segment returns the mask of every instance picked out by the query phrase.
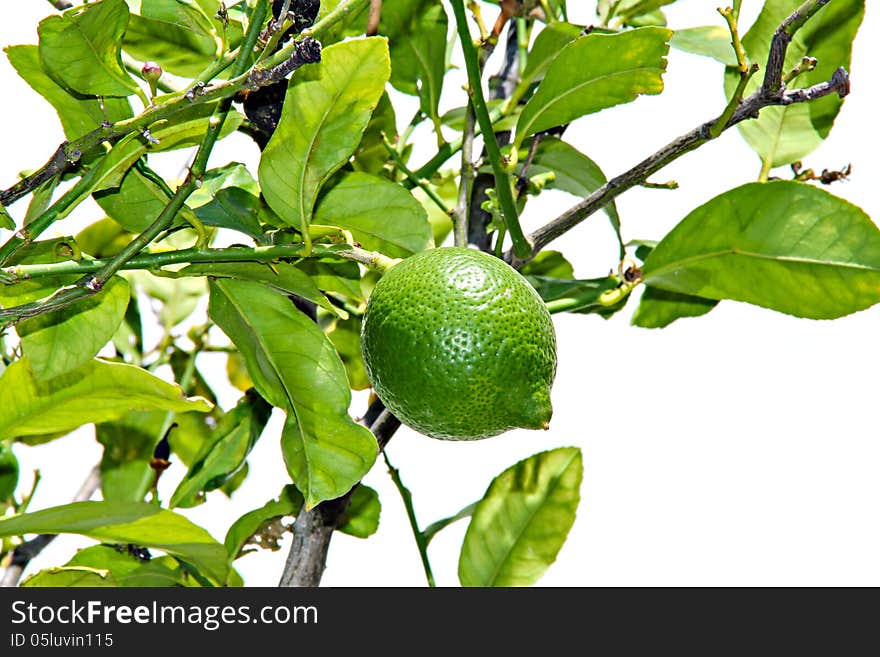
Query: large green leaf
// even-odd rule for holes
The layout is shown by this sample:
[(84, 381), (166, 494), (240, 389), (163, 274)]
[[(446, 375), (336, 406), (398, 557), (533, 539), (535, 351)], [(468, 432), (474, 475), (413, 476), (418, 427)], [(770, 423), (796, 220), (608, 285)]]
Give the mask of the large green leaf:
[(123, 42), (123, 48), (138, 61), (156, 61), (167, 72), (188, 77), (195, 77), (213, 61), (220, 43), (212, 23), (198, 5), (180, 0), (139, 0), (136, 14), (131, 14)]
[(126, 72), (122, 65), (120, 51), (121, 41), (130, 15), (125, 0), (103, 0), (81, 7), (72, 8), (60, 15), (49, 16), (38, 25), (40, 58), (47, 72), (70, 89), (81, 94), (105, 96), (128, 96), (137, 90), (137, 84)]
[(217, 584), (225, 582), (228, 571), (226, 551), (207, 531), (180, 515), (148, 503), (132, 502), (101, 502), (88, 501), (69, 504), (0, 519), (0, 536), (14, 536), (26, 534), (51, 534), (70, 533), (83, 535), (102, 542), (129, 544), (160, 549), (195, 568), (205, 577)]
[(398, 90), (411, 95), (419, 95), (421, 110), (428, 116), (436, 120), (438, 116), (438, 108), (446, 67), (446, 56), (448, 19), (442, 4), (433, 0), (394, 0), (383, 4), (378, 33), (388, 36), (391, 62), (391, 84)]
[(69, 92), (44, 71), (40, 62), (38, 46), (34, 45), (18, 45), (4, 48), (10, 63), (27, 83), (53, 106), (59, 117), (66, 137), (70, 140), (75, 139), (99, 127), (104, 120), (114, 122), (124, 119), (130, 118), (133, 114), (128, 100), (123, 98), (106, 98), (102, 100), (75, 95)]
[(95, 359), (73, 371), (46, 381), (36, 381), (27, 358), (22, 358), (12, 363), (0, 377), (0, 439), (69, 431), (87, 423), (108, 421), (121, 417), (131, 410), (201, 411), (206, 412), (212, 407), (209, 403), (200, 398), (186, 399), (179, 386), (170, 384), (135, 366)]
[[(810, 102), (762, 109), (759, 119), (738, 124), (741, 134), (762, 159), (774, 166), (781, 166), (798, 160), (815, 150), (829, 134), (843, 101), (836, 93)], [(864, 13), (864, 0), (838, 0), (826, 5), (797, 32), (787, 50), (784, 73), (798, 64), (805, 55), (818, 59), (816, 68), (797, 77), (792, 87), (806, 87), (828, 80), (839, 66), (849, 69), (852, 43)], [(766, 63), (771, 39), (778, 25), (802, 4), (801, 0), (768, 0), (755, 23), (742, 39), (748, 58), (763, 67)], [(725, 77), (725, 90), (729, 96), (739, 80), (739, 72), (729, 68)], [(761, 83), (764, 77), (760, 74), (753, 77), (746, 89), (746, 93), (752, 93)]]
[(880, 301), (880, 231), (860, 208), (811, 185), (790, 181), (777, 181), (769, 183), (751, 183), (726, 192), (691, 212), (655, 247), (644, 263), (643, 274), (646, 283), (667, 290), (712, 299), (732, 299), (747, 302), (797, 316), (818, 319), (831, 319), (864, 309)]
[(124, 317), (130, 298), (129, 286), (125, 279), (114, 275), (99, 293), (62, 309), (19, 322), (16, 329), (21, 337), (22, 351), (29, 360), (36, 380), (44, 380), (68, 373), (90, 361), (111, 339)]
[(736, 55), (732, 45), (730, 32), (728, 28), (721, 25), (710, 25), (676, 30), (670, 41), (670, 45), (680, 50), (691, 53), (712, 58), (728, 66), (737, 66)]
[(581, 451), (576, 448), (559, 448), (534, 455), (514, 465), (494, 479), (484, 496), (476, 505), (462, 545), (458, 571), (463, 586), (521, 586), (534, 584), (555, 560), (574, 522), (579, 499), (583, 470)]
[(254, 535), (258, 533), (261, 527), (279, 518), (298, 514), (303, 504), (303, 497), (293, 484), (284, 487), (279, 498), (271, 500), (261, 507), (246, 513), (236, 520), (229, 528), (224, 543), (230, 562), (251, 551), (245, 549)]
[(665, 70), (671, 31), (655, 27), (646, 27), (614, 35), (592, 34), (581, 37), (565, 46), (549, 66), (539, 87), (523, 109), (517, 124), (516, 141), (518, 146), (529, 135), (567, 123), (579, 117), (634, 100), (640, 94), (659, 94), (663, 88), (662, 76)]
[(241, 351), (255, 387), (272, 404), (288, 411), (288, 415), (282, 437), (282, 449), (288, 469), (296, 485), (304, 494), (308, 509), (324, 500), (341, 496), (363, 477), (375, 461), (377, 446), (374, 435), (348, 416), (351, 397), (344, 367), (325, 334), (285, 297), (259, 284), (231, 279), (218, 279), (211, 282), (209, 314)]
[(216, 278), (231, 278), (262, 283), (286, 294), (294, 295), (312, 302), (331, 313), (341, 317), (347, 317), (347, 313), (333, 305), (320, 291), (310, 276), (293, 265), (286, 263), (274, 263), (270, 266), (262, 263), (225, 263), (197, 263), (183, 268), (182, 273), (191, 276), (210, 276)]
[(239, 401), (238, 405), (227, 413), (213, 433), (211, 443), (205, 445), (172, 495), (168, 504), (169, 508), (194, 506), (204, 501), (204, 493), (220, 488), (244, 466), (245, 460), (262, 432), (271, 413), (271, 407), (257, 394), (247, 394)]
[(194, 583), (176, 561), (169, 557), (154, 558), (149, 560), (142, 559), (128, 551), (126, 546), (95, 545), (78, 551), (71, 560), (63, 566), (40, 571), (22, 582), (23, 587), (161, 587), (188, 586)]
[(288, 87), (279, 124), (263, 153), (259, 168), (259, 178), (262, 191), (271, 208), (287, 223), (301, 230), (308, 227), (319, 191), (324, 182), (352, 156), (383, 92), (390, 73), (390, 66), (387, 43), (384, 38), (374, 37), (348, 41), (328, 47), (323, 50), (321, 63), (304, 67), (295, 73)]
[(681, 318), (701, 316), (709, 312), (718, 304), (717, 300), (704, 298), (672, 292), (651, 286), (646, 286), (639, 303), (632, 317), (631, 324), (644, 328), (662, 328)]
[(393, 257), (405, 257), (433, 246), (433, 235), (424, 208), (405, 187), (383, 178), (360, 172), (353, 172), (345, 175), (323, 195), (315, 210), (313, 223), (340, 227), (351, 231), (354, 239), (367, 249), (378, 251)]

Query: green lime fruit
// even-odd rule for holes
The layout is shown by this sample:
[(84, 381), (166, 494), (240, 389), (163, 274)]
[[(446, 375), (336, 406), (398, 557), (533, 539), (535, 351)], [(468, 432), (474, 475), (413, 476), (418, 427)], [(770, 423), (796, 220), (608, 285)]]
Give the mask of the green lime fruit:
[(415, 254), (389, 269), (376, 285), (370, 297), (363, 322), (361, 344), (367, 375), (379, 399), (404, 423), (430, 437), (448, 440), (473, 440), (493, 436), (514, 428), (547, 429), (552, 414), (550, 390), (556, 371), (556, 339), (551, 317), (537, 291), (516, 271), (501, 260), (481, 252), (464, 248), (438, 248)]

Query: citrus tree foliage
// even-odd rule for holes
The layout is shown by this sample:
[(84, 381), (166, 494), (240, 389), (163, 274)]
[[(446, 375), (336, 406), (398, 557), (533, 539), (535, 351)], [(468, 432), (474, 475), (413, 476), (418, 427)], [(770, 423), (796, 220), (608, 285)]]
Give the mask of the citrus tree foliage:
[[(645, 285), (632, 324), (650, 329), (707, 313), (726, 298), (805, 318), (834, 319), (880, 302), (880, 232), (866, 213), (822, 187), (845, 174), (801, 172), (797, 162), (829, 137), (848, 88), (851, 45), (864, 13), (864, 0), (767, 0), (752, 27), (738, 29), (739, 2), (720, 12), (717, 24), (668, 29), (663, 10), (675, 1), (599, 0), (591, 27), (570, 23), (565, 0), (525, 1), (323, 0), (95, 0), (48, 16), (37, 26), (38, 42), (7, 46), (4, 53), (23, 80), (55, 110), (67, 140), (47, 162), (0, 194), (0, 566), (7, 566), (30, 534), (78, 534), (96, 541), (65, 563), (23, 579), (27, 586), (241, 586), (235, 561), (252, 550), (277, 547), (290, 519), (332, 508), (335, 530), (366, 539), (377, 530), (382, 505), (377, 493), (361, 483), (398, 425), (376, 401), (359, 422), (350, 413), (351, 391), (370, 388), (359, 339), (367, 302), (379, 276), (399, 260), (442, 245), (477, 245), (517, 268), (551, 311), (608, 317), (625, 307), (635, 286)], [(387, 463), (404, 500), (430, 584), (429, 540), (450, 523), (469, 518), (459, 560), (459, 580), (466, 586), (530, 585), (554, 562), (576, 517), (584, 469), (580, 449), (566, 447), (540, 452), (503, 470), (472, 505), (420, 529), (402, 474)], [(622, 222), (614, 198), (667, 164), (735, 125), (764, 165), (759, 181), (741, 184), (693, 209), (661, 241), (625, 240), (602, 266), (616, 273), (599, 279), (577, 279), (564, 255), (566, 231), (601, 209), (620, 239)], [(722, 62), (726, 103), (716, 117), (610, 181), (598, 162), (566, 141), (566, 126), (582, 117), (662, 92), (670, 47)], [(47, 444), (87, 424), (102, 447), (100, 499), (34, 510), (15, 453), (19, 445)], [(257, 440), (274, 441), (291, 479), (275, 500), (253, 500), (251, 512), (231, 521), (223, 541), (192, 523), (181, 510), (207, 502), (221, 507), (247, 477), (260, 477), (247, 459)], [(578, 205), (528, 237), (519, 228), (518, 214), (552, 188), (580, 198)], [(206, 165), (214, 143), (237, 131), (255, 138), (262, 155), (254, 171), (235, 161)], [(228, 379), (242, 394), (236, 406), (220, 408), (199, 356), (210, 350), (228, 351)], [(90, 197), (104, 213), (76, 235), (47, 239), (42, 234)], [(164, 179), (152, 169), (155, 153), (194, 148), (191, 169), (182, 180)], [(170, 498), (159, 499), (156, 482), (171, 459), (188, 468)], [(413, 129), (424, 122), (435, 155), (424, 162), (411, 156)], [(419, 110), (409, 123), (395, 112), (402, 94), (416, 97)], [(448, 81), (455, 57), (469, 77), (467, 93)], [(265, 435), (272, 412), (285, 417), (281, 435)], [(440, 94), (457, 94), (460, 107), (441, 114)], [(770, 168), (793, 164), (791, 177), (769, 181)], [(156, 346), (143, 338), (151, 321), (165, 337)], [(503, 74), (488, 84), (488, 65), (502, 58)]]

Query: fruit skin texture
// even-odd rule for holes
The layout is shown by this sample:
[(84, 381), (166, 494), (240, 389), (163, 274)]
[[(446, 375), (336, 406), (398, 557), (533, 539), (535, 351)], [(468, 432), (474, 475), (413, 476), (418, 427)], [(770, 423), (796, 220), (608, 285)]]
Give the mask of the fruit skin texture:
[(473, 440), (493, 436), (515, 427), (546, 429), (552, 413), (549, 393), (556, 371), (556, 338), (550, 314), (536, 291), (519, 273), (502, 261), (481, 251), (453, 247), (428, 250), (407, 258), (387, 271), (373, 290), (364, 316), (361, 343), (367, 375), (380, 399), (402, 422), (430, 437), (448, 440)]

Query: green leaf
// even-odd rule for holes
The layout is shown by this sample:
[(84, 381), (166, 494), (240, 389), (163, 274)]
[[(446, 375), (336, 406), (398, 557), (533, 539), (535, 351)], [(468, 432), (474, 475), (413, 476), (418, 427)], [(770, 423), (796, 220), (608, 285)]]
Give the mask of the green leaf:
[(112, 98), (96, 99), (73, 94), (47, 75), (40, 62), (38, 45), (18, 45), (4, 48), (10, 63), (27, 84), (49, 102), (57, 112), (66, 138), (70, 140), (78, 138), (100, 126), (103, 121), (116, 122), (133, 116), (129, 100), (122, 98)]
[[(738, 126), (743, 137), (764, 161), (769, 161), (772, 166), (782, 166), (799, 160), (817, 148), (828, 135), (843, 102), (835, 93), (807, 103), (802, 103), (781, 107), (768, 107), (762, 110), (758, 119), (744, 122)], [(788, 48), (783, 72), (789, 71), (805, 56), (815, 57), (819, 62), (814, 70), (799, 75), (790, 86), (798, 88), (810, 86), (830, 79), (836, 69), (842, 67), (849, 69), (852, 43), (864, 13), (864, 0), (839, 0), (825, 6), (796, 33)], [(800, 0), (767, 0), (754, 24), (742, 39), (749, 60), (763, 66), (766, 62), (773, 33), (782, 21), (802, 4)], [(725, 77), (725, 90), (729, 97), (739, 80), (738, 71), (729, 68)], [(762, 82), (764, 75), (760, 74), (753, 77), (746, 89), (747, 94), (753, 92)]]
[(362, 484), (355, 489), (348, 507), (342, 517), (341, 522), (337, 529), (341, 532), (359, 538), (367, 538), (378, 530), (381, 508), (381, 504), (378, 494), (374, 489)]
[(653, 17), (661, 7), (674, 3), (676, 0), (600, 0), (597, 4), (597, 13), (604, 25), (614, 20), (621, 25), (640, 25), (645, 17)]
[(663, 88), (662, 75), (665, 71), (668, 42), (672, 32), (663, 28), (645, 27), (614, 35), (592, 34), (581, 37), (564, 47), (550, 65), (538, 89), (523, 109), (517, 124), (516, 137), (517, 147), (528, 136), (569, 122), (579, 117), (634, 100), (640, 94), (659, 94)]
[(46, 533), (51, 534), (70, 533), (83, 535), (98, 541), (136, 545), (160, 549), (199, 570), (203, 576), (220, 585), (226, 580), (228, 569), (225, 549), (204, 529), (182, 516), (148, 503), (130, 502), (101, 502), (87, 501), (69, 504), (0, 519), (0, 536), (13, 536)]
[(392, 141), (397, 133), (396, 117), (394, 108), (386, 91), (381, 97), (364, 132), (361, 140), (355, 151), (352, 164), (355, 169), (378, 175), (382, 173), (389, 157), (383, 142), (383, 135)]
[(619, 279), (615, 276), (591, 279), (563, 279), (545, 276), (527, 275), (527, 280), (533, 285), (552, 312), (559, 312), (563, 311), (581, 314), (599, 314), (607, 319), (624, 307), (629, 297), (624, 297), (619, 303), (610, 306), (599, 302), (602, 294), (618, 287), (620, 283)]
[(119, 586), (108, 570), (97, 569), (83, 566), (63, 566), (43, 570), (23, 580), (20, 586), (29, 588), (50, 587), (87, 587), (91, 588), (114, 587)]
[(22, 582), (22, 587), (82, 587), (87, 586), (110, 587), (163, 587), (190, 586), (194, 583), (176, 561), (168, 557), (154, 558), (147, 561), (129, 553), (125, 546), (96, 545), (78, 551), (68, 563), (61, 567), (47, 569), (33, 575)]
[(574, 278), (573, 268), (561, 252), (549, 250), (539, 252), (530, 262), (521, 268), (520, 273), (524, 276), (540, 276), (561, 279), (570, 279)]
[(0, 442), (0, 508), (5, 509), (5, 501), (10, 499), (14, 493), (18, 483), (19, 473), (19, 466), (18, 461), (10, 445)]
[(531, 456), (506, 470), (493, 480), (484, 496), (476, 505), (463, 542), (459, 563), (459, 578), (463, 586), (527, 586), (535, 583), (555, 560), (574, 522), (579, 499), (583, 470), (581, 451), (576, 448), (559, 448)]
[(331, 327), (325, 329), (345, 368), (351, 388), (357, 390), (365, 390), (371, 387), (364, 365), (360, 345), (361, 317), (353, 316), (346, 320), (338, 319), (333, 322)]
[(99, 423), (95, 428), (96, 439), (104, 448), (100, 466), (102, 498), (107, 501), (117, 501), (134, 502), (142, 501), (152, 485), (155, 475), (150, 466), (152, 455), (159, 440), (160, 423), (165, 414), (132, 412), (113, 422)]
[(639, 303), (632, 317), (631, 323), (642, 328), (663, 328), (680, 318), (695, 317), (707, 314), (718, 304), (717, 300), (707, 299), (695, 296), (672, 292), (651, 286), (646, 286)]
[(123, 42), (123, 48), (136, 60), (158, 62), (164, 71), (177, 75), (195, 78), (214, 60), (220, 41), (211, 22), (198, 6), (178, 0), (140, 0), (138, 14), (131, 15)]
[(711, 25), (691, 28), (681, 29), (675, 31), (670, 41), (670, 45), (682, 51), (712, 58), (727, 66), (737, 66), (736, 55), (731, 42), (731, 37), (729, 29), (720, 25)]
[(211, 409), (210, 403), (198, 398), (188, 399), (183, 395), (180, 387), (166, 382), (138, 367), (95, 359), (75, 370), (47, 381), (36, 381), (27, 358), (22, 358), (12, 363), (0, 377), (0, 439), (70, 431), (84, 424), (109, 421), (121, 417), (131, 410), (201, 411), (205, 412)]
[(166, 328), (174, 327), (192, 314), (205, 294), (205, 281), (199, 278), (183, 278), (173, 279), (154, 276), (147, 271), (133, 271), (125, 273), (128, 279), (136, 282), (139, 287), (150, 296), (162, 302), (159, 318), (162, 324)]
[(15, 327), (20, 336), (23, 353), (29, 359), (32, 371), (36, 380), (44, 380), (65, 374), (87, 363), (110, 341), (123, 319), (130, 299), (129, 285), (125, 279), (114, 275), (99, 293), (57, 311), (44, 314), (21, 322)]
[(262, 283), (286, 294), (294, 295), (312, 302), (331, 313), (344, 318), (349, 314), (329, 302), (309, 276), (298, 268), (288, 263), (274, 263), (270, 266), (258, 263), (219, 263), (197, 263), (186, 267), (181, 270), (184, 275), (193, 276), (208, 276), (216, 278), (231, 278)]
[(114, 220), (106, 217), (91, 224), (78, 233), (75, 238), (83, 252), (95, 258), (106, 258), (117, 254), (133, 239), (134, 234), (124, 229)]
[(218, 279), (210, 282), (209, 316), (220, 326), (242, 353), (255, 386), (262, 396), (274, 405), (287, 410), (288, 414), (282, 436), (282, 449), (288, 470), (297, 486), (305, 495), (307, 509), (323, 501), (343, 495), (366, 474), (376, 459), (377, 447), (374, 435), (348, 416), (351, 396), (344, 368), (332, 345), (323, 332), (286, 298), (259, 284), (231, 279)]
[(420, 96), (420, 110), (433, 119), (437, 120), (439, 101), (446, 69), (446, 58), (448, 19), (442, 4), (433, 0), (399, 0), (383, 5), (378, 33), (388, 36), (391, 62), (391, 84), (398, 90), (407, 94)]
[(5, 207), (0, 206), (0, 229), (4, 229), (12, 231), (16, 230), (16, 225), (14, 220), (9, 214)]
[(880, 231), (861, 209), (816, 187), (794, 181), (777, 181), (769, 183), (751, 183), (726, 192), (691, 212), (656, 246), (644, 263), (643, 275), (645, 283), (671, 291), (713, 299), (732, 299), (750, 303), (797, 316), (818, 319), (831, 319), (864, 309), (880, 301)]
[(378, 251), (392, 257), (405, 257), (433, 246), (433, 236), (424, 208), (405, 187), (382, 178), (361, 172), (352, 172), (342, 176), (337, 183), (324, 194), (316, 207), (313, 220), (316, 224), (334, 226), (351, 231), (352, 235), (365, 249)]
[(321, 63), (304, 67), (294, 74), (288, 87), (278, 127), (263, 152), (259, 168), (259, 181), (266, 200), (283, 221), (301, 230), (309, 227), (315, 202), (322, 184), (352, 156), (383, 92), (390, 73), (390, 67), (387, 42), (382, 38), (373, 37), (335, 44), (324, 49)]
[(562, 22), (553, 22), (543, 28), (535, 39), (531, 50), (528, 54), (527, 63), (516, 93), (516, 97), (523, 97), (531, 85), (542, 80), (551, 64), (563, 48), (582, 35), (584, 29), (580, 26)]
[[(136, 165), (123, 173), (118, 186), (95, 193), (94, 198), (103, 211), (126, 230), (135, 233), (139, 233), (146, 229), (159, 215), (170, 201), (169, 197), (161, 187), (142, 173)], [(185, 206), (178, 212), (177, 221), (191, 223), (192, 211)]]
[[(226, 535), (224, 543), (230, 562), (253, 550), (245, 550), (252, 537), (260, 531), (261, 527), (284, 516), (294, 516), (299, 513), (303, 503), (302, 494), (291, 484), (284, 487), (278, 499), (271, 500), (261, 507), (253, 510), (243, 515), (231, 525)], [(261, 542), (260, 547), (266, 547)]]
[[(553, 171), (556, 178), (546, 185), (546, 189), (558, 189), (585, 199), (607, 182), (605, 175), (595, 162), (569, 144), (555, 137), (545, 137), (537, 147), (532, 163), (528, 171), (529, 176)], [(616, 231), (619, 232), (620, 220), (615, 201), (612, 201), (603, 208)], [(521, 163), (525, 161), (527, 151), (520, 156)]]
[(243, 467), (246, 459), (263, 430), (271, 413), (271, 407), (262, 398), (254, 393), (243, 397), (235, 408), (227, 412), (212, 435), (212, 442), (206, 445), (194, 461), (168, 502), (169, 508), (195, 506), (204, 501), (204, 493), (218, 489)]
[(125, 71), (121, 63), (120, 45), (130, 15), (125, 0), (103, 0), (85, 6), (71, 9), (60, 15), (53, 15), (43, 20), (38, 26), (40, 58), (46, 71), (70, 89), (81, 94), (105, 96), (128, 96), (138, 89), (137, 84)]
[(259, 197), (238, 187), (227, 187), (218, 191), (211, 201), (198, 207), (195, 211), (197, 218), (205, 225), (225, 228), (237, 231), (251, 237), (258, 243), (265, 243), (265, 238), (261, 224), (261, 218), (267, 223), (272, 223), (267, 215), (269, 211)]
[(358, 264), (350, 261), (335, 262), (312, 258), (308, 258), (297, 267), (309, 275), (320, 290), (339, 294), (357, 301), (364, 301), (364, 295), (360, 284), (361, 278)]
[(206, 172), (198, 189), (193, 192), (187, 200), (187, 204), (192, 208), (197, 208), (210, 202), (220, 190), (229, 187), (236, 187), (254, 195), (259, 195), (260, 191), (257, 183), (244, 164), (237, 162), (232, 162), (220, 167), (210, 169)]

